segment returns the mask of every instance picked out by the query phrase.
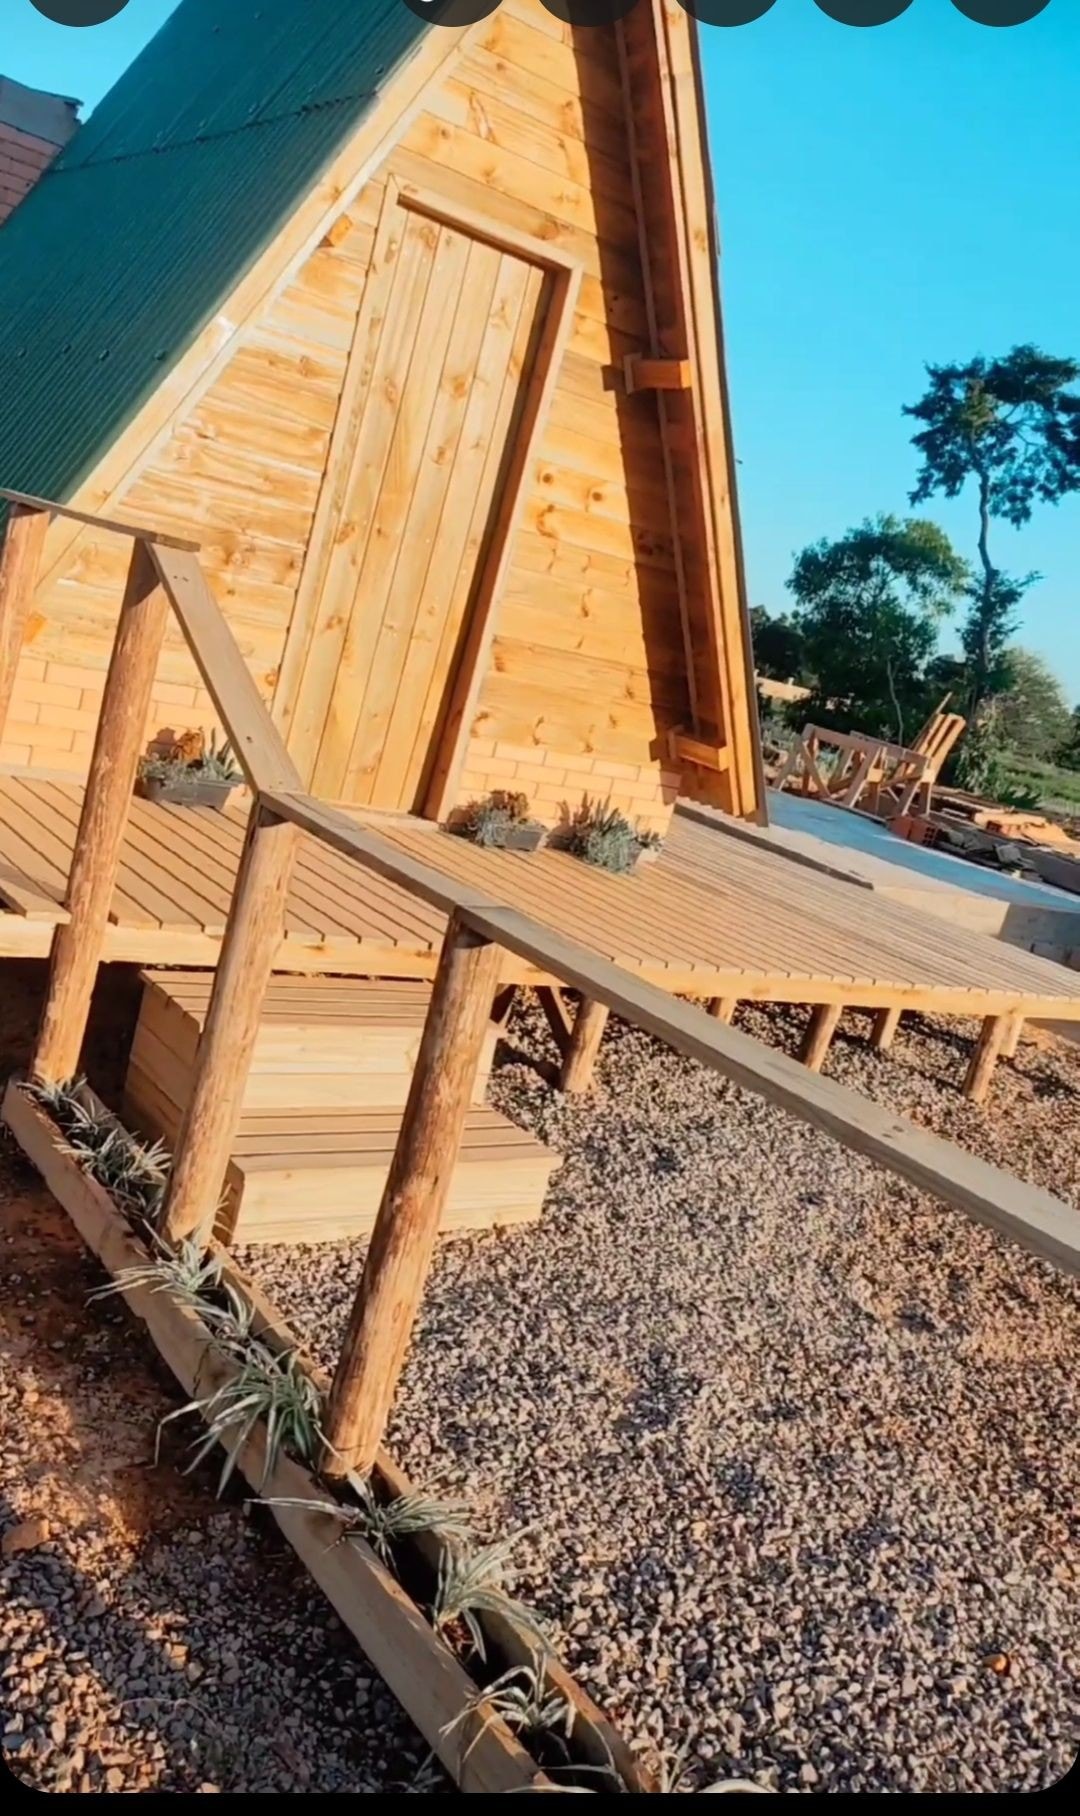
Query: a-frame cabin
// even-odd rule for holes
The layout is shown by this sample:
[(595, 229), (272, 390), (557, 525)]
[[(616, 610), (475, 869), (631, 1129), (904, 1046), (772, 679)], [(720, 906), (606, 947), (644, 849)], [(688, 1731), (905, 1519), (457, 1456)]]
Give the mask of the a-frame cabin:
[[(311, 790), (325, 798), (445, 818), (457, 803), (499, 785), (524, 790), (545, 821), (600, 796), (662, 830), (679, 791), (754, 817), (762, 798), (717, 287), (717, 252), (694, 21), (672, 0), (639, 0), (621, 25), (569, 27), (534, 0), (508, 0), (471, 28), (427, 26), (399, 0), (184, 0), (0, 235), (0, 485), (192, 538), (233, 632)], [(0, 762), (76, 772), (88, 763), (127, 550), (96, 529), (54, 521), (19, 666)], [(148, 731), (212, 724), (213, 711), (179, 639), (166, 647)]]

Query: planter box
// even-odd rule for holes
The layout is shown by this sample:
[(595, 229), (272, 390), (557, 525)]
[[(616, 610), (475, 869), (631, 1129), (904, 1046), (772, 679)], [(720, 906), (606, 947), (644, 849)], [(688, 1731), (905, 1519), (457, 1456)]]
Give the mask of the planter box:
[(219, 811), (223, 811), (239, 783), (218, 781), (194, 777), (189, 780), (175, 779), (165, 780), (139, 776), (136, 781), (135, 791), (138, 796), (156, 803), (206, 807)]
[[(277, 1506), (270, 1510), (280, 1530), (373, 1665), (460, 1788), (465, 1792), (545, 1791), (553, 1788), (543, 1771), (503, 1721), (482, 1703), (471, 1722), (458, 1719), (475, 1699), (476, 1681), (367, 1543), (340, 1543), (340, 1523), (314, 1506)], [(1, 1118), (89, 1247), (112, 1278), (149, 1260), (148, 1247), (137, 1238), (109, 1194), (66, 1154), (59, 1125), (11, 1078), (4, 1094)], [(141, 1320), (187, 1397), (206, 1397), (237, 1373), (237, 1364), (217, 1347), (212, 1333), (195, 1312), (151, 1287), (132, 1287), (123, 1296), (130, 1311)], [(597, 1766), (614, 1765), (629, 1792), (652, 1792), (658, 1788), (613, 1726), (555, 1657), (546, 1660), (547, 1681), (575, 1708), (574, 1735), (581, 1755)], [(238, 1454), (238, 1469), (258, 1497), (317, 1503), (326, 1500), (326, 1490), (308, 1468), (284, 1454), (266, 1476), (266, 1428), (260, 1423)], [(224, 1279), (253, 1307), (255, 1334), (274, 1350), (295, 1354), (321, 1393), (329, 1391), (329, 1377), (310, 1362), (298, 1338), (258, 1286), (220, 1249)], [(527, 1663), (535, 1650), (535, 1637), (494, 1613), (483, 1621), (501, 1663)], [(374, 1473), (391, 1496), (412, 1492), (412, 1485), (389, 1456), (381, 1452)], [(430, 1564), (435, 1561), (435, 1534), (418, 1534), (415, 1548)], [(101, 1107), (89, 1089), (85, 1100)]]
[(539, 848), (544, 838), (545, 830), (542, 826), (525, 824), (510, 827), (498, 848), (523, 852), (534, 852)]

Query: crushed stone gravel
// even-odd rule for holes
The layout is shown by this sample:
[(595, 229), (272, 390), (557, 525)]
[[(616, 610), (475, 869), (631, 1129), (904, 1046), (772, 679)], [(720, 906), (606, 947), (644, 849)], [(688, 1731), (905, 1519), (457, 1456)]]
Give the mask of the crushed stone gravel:
[[(104, 1278), (59, 1208), (6, 1135), (0, 1148), (0, 1744), (13, 1775), (33, 1790), (48, 1792), (356, 1793), (446, 1783), (424, 1769), (428, 1749), (264, 1513), (245, 1513), (240, 1489), (217, 1502), (218, 1463), (186, 1475), (195, 1428), (167, 1427), (155, 1462), (157, 1423), (179, 1403), (177, 1385), (117, 1300), (87, 1303)], [(24, 1061), (40, 987), (40, 969), (6, 964), (0, 1011), (0, 1077)], [(131, 1032), (109, 1019), (96, 1046), (96, 1076), (115, 1081)]]
[[(493, 1534), (523, 1527), (517, 1590), (541, 1612), (571, 1667), (643, 1749), (676, 1751), (689, 1735), (698, 1779), (738, 1774), (783, 1791), (1034, 1791), (1060, 1780), (1080, 1746), (1080, 1611), (1076, 1516), (1080, 1453), (1080, 1292), (1076, 1282), (723, 1079), (614, 1021), (604, 1042), (595, 1094), (573, 1101), (550, 1088), (551, 1037), (529, 1001), (515, 1010), (492, 1082), (493, 1101), (564, 1155), (540, 1226), (448, 1243), (439, 1251), (387, 1441), (423, 1485), (464, 1494)], [(869, 1050), (867, 1017), (845, 1016), (827, 1070), (856, 1089), (1080, 1205), (1080, 1052), (1043, 1036), (1000, 1067), (985, 1111), (958, 1095), (972, 1027), (909, 1016), (890, 1056)], [(242, 1256), (325, 1364), (332, 1367), (364, 1257), (360, 1245), (250, 1250)], [(800, 1011), (743, 1006), (736, 1025), (792, 1051), (806, 1018)]]

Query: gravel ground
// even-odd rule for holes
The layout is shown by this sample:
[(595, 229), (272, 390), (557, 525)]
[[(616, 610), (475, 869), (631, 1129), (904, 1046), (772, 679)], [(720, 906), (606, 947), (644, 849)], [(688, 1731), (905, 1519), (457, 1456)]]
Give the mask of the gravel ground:
[[(62, 1213), (6, 1137), (0, 1151), (0, 1729), (5, 1757), (22, 1782), (39, 1791), (345, 1792), (413, 1784), (428, 1750), (265, 1516), (247, 1517), (238, 1495), (216, 1502), (216, 1468), (185, 1477), (187, 1435), (169, 1426), (154, 1464), (157, 1421), (177, 1403), (175, 1384), (116, 1301), (87, 1306), (87, 1295), (103, 1280)], [(25, 1058), (41, 968), (5, 965), (0, 1017), (0, 1076)], [(96, 1076), (107, 1079), (130, 1034), (115, 1013), (98, 1043)]]
[[(1074, 1283), (794, 1120), (632, 1030), (611, 1025), (593, 1099), (564, 1100), (543, 1076), (552, 1048), (535, 1009), (517, 1010), (492, 1088), (497, 1104), (566, 1156), (540, 1227), (445, 1245), (436, 1263), (389, 1439), (394, 1452), (426, 1486), (464, 1491), (493, 1533), (536, 1522), (521, 1544), (521, 1593), (544, 1613), (570, 1664), (642, 1746), (675, 1748), (691, 1732), (701, 1778), (734, 1772), (783, 1790), (1038, 1790), (1056, 1781), (1077, 1755), (1080, 1624), (1075, 1518), (1078, 1485), (1080, 1296)], [(831, 1074), (1080, 1204), (1080, 1053), (1045, 1040), (999, 1070), (987, 1112), (957, 1094), (971, 1029), (913, 1018), (890, 1057), (872, 1054), (851, 1016), (828, 1061)], [(363, 1256), (346, 1247), (249, 1251), (248, 1264), (331, 1365)], [(805, 1018), (797, 1011), (740, 1010), (739, 1026), (791, 1049)]]

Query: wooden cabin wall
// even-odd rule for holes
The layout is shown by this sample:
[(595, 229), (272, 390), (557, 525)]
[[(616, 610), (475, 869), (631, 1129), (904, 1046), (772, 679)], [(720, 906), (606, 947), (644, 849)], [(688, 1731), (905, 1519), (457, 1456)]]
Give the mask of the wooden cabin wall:
[[(373, 182), (348, 212), (352, 229), (336, 244), (319, 247), (237, 348), (219, 375), (160, 446), (150, 447), (109, 515), (200, 540), (202, 565), (268, 705), (273, 693), (331, 436), (358, 304), (370, 258), (382, 185)], [(38, 593), (0, 752), (0, 762), (80, 774), (88, 765), (130, 546), (125, 540), (88, 531), (79, 536), (55, 573), (47, 572)], [(215, 713), (174, 622), (170, 621), (146, 735), (168, 728), (215, 728)]]

